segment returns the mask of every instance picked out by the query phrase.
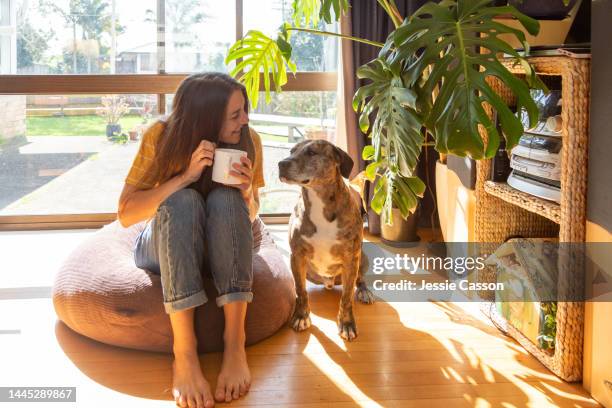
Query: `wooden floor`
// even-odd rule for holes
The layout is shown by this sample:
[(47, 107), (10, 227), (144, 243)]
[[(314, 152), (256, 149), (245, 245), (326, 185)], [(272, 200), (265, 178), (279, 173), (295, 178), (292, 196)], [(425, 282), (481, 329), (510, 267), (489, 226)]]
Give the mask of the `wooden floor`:
[[(347, 344), (338, 337), (334, 321), (340, 292), (311, 288), (311, 297), (313, 328), (298, 334), (285, 327), (277, 335), (247, 349), (254, 381), (248, 397), (229, 405), (236, 406), (318, 407), (489, 407), (598, 406), (578, 384), (568, 384), (558, 379), (513, 341), (488, 324), (475, 305), (446, 303), (377, 303), (373, 305), (357, 305), (355, 311), (360, 334), (356, 341)], [(64, 406), (95, 407), (173, 407), (169, 391), (171, 383), (171, 355), (134, 351), (105, 345), (77, 335), (56, 319), (50, 296), (50, 287), (55, 271), (67, 253), (91, 231), (69, 232), (0, 233), (0, 386), (72, 386), (77, 388), (77, 403)], [(220, 364), (219, 353), (201, 356), (202, 365), (207, 378), (214, 383)], [(281, 240), (286, 234), (279, 227), (275, 233)], [(22, 403), (14, 407), (28, 406)]]

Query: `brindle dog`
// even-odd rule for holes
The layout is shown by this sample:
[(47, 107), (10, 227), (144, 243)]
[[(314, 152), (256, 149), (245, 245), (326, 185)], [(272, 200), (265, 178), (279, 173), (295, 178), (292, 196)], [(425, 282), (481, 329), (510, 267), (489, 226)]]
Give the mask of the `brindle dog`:
[(296, 306), (291, 322), (292, 327), (299, 332), (311, 326), (309, 301), (306, 286), (306, 278), (315, 283), (324, 283), (329, 290), (336, 284), (342, 283), (343, 287), (337, 322), (340, 336), (349, 341), (357, 337), (357, 330), (353, 313), (353, 303), (355, 288), (357, 286), (357, 298), (362, 302), (368, 304), (374, 301), (372, 293), (368, 290), (363, 278), (367, 265), (367, 259), (362, 254), (363, 225), (358, 201), (352, 196), (344, 178), (348, 177), (353, 166), (353, 161), (347, 153), (327, 141), (319, 140), (307, 140), (299, 143), (292, 148), (289, 157), (279, 162), (279, 178), (283, 182), (302, 186), (301, 195), (290, 218), (289, 231), (289, 239), (291, 250), (291, 267), (295, 279), (297, 296)]

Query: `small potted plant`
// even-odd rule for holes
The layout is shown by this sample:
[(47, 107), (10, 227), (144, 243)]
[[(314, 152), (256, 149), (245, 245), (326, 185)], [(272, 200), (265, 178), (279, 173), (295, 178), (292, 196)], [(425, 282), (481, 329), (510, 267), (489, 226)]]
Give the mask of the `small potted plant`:
[(129, 112), (129, 107), (125, 97), (116, 95), (107, 95), (101, 98), (102, 107), (97, 109), (97, 114), (105, 119), (106, 123), (106, 135), (109, 140), (113, 138), (116, 135), (121, 133), (121, 126), (119, 123), (119, 119), (127, 113)]
[(320, 126), (307, 126), (305, 134), (305, 138), (309, 140), (330, 140), (333, 135), (333, 131), (326, 127)]
[(137, 141), (139, 138), (139, 130), (138, 128), (134, 128), (128, 132), (130, 141)]

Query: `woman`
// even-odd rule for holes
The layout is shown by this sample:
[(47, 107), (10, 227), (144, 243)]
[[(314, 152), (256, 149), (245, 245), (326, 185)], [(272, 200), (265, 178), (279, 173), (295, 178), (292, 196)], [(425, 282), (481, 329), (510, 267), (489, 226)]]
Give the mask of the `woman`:
[[(245, 88), (231, 77), (217, 73), (193, 74), (182, 82), (175, 95), (172, 112), (166, 121), (158, 121), (145, 132), (140, 149), (129, 172), (119, 201), (118, 218), (124, 227), (144, 220), (148, 221), (135, 246), (135, 265), (161, 275), (165, 311), (169, 314), (173, 334), (173, 396), (180, 407), (212, 407), (215, 400), (228, 402), (242, 396), (248, 391), (251, 379), (246, 357), (244, 325), (247, 305), (252, 299), (252, 222), (256, 217), (259, 206), (258, 188), (263, 186), (261, 141), (255, 132), (248, 132), (248, 103)], [(225, 321), (223, 361), (214, 396), (201, 370), (194, 327), (194, 309), (207, 301), (202, 282), (201, 272), (205, 261), (209, 264), (219, 296), (215, 303), (224, 310)], [(218, 144), (244, 145), (245, 137), (254, 149), (254, 165), (247, 157), (234, 164), (231, 174), (239, 179), (242, 184), (231, 186), (217, 185), (211, 181), (214, 150)]]

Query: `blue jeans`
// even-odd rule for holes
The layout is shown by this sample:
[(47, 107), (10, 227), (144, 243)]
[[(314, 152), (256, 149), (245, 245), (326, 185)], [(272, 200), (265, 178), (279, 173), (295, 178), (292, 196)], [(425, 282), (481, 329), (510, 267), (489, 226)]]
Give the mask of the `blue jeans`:
[(201, 305), (208, 301), (203, 285), (202, 273), (205, 269), (205, 262), (208, 262), (216, 288), (219, 294), (215, 301), (219, 307), (231, 302), (242, 301), (251, 302), (253, 295), (251, 290), (253, 277), (252, 268), (252, 250), (253, 242), (252, 229), (247, 206), (238, 189), (222, 186), (212, 190), (205, 199), (194, 189), (182, 189), (169, 196), (158, 208), (156, 214), (137, 238), (134, 252), (136, 266), (161, 276), (164, 305), (167, 314)]

